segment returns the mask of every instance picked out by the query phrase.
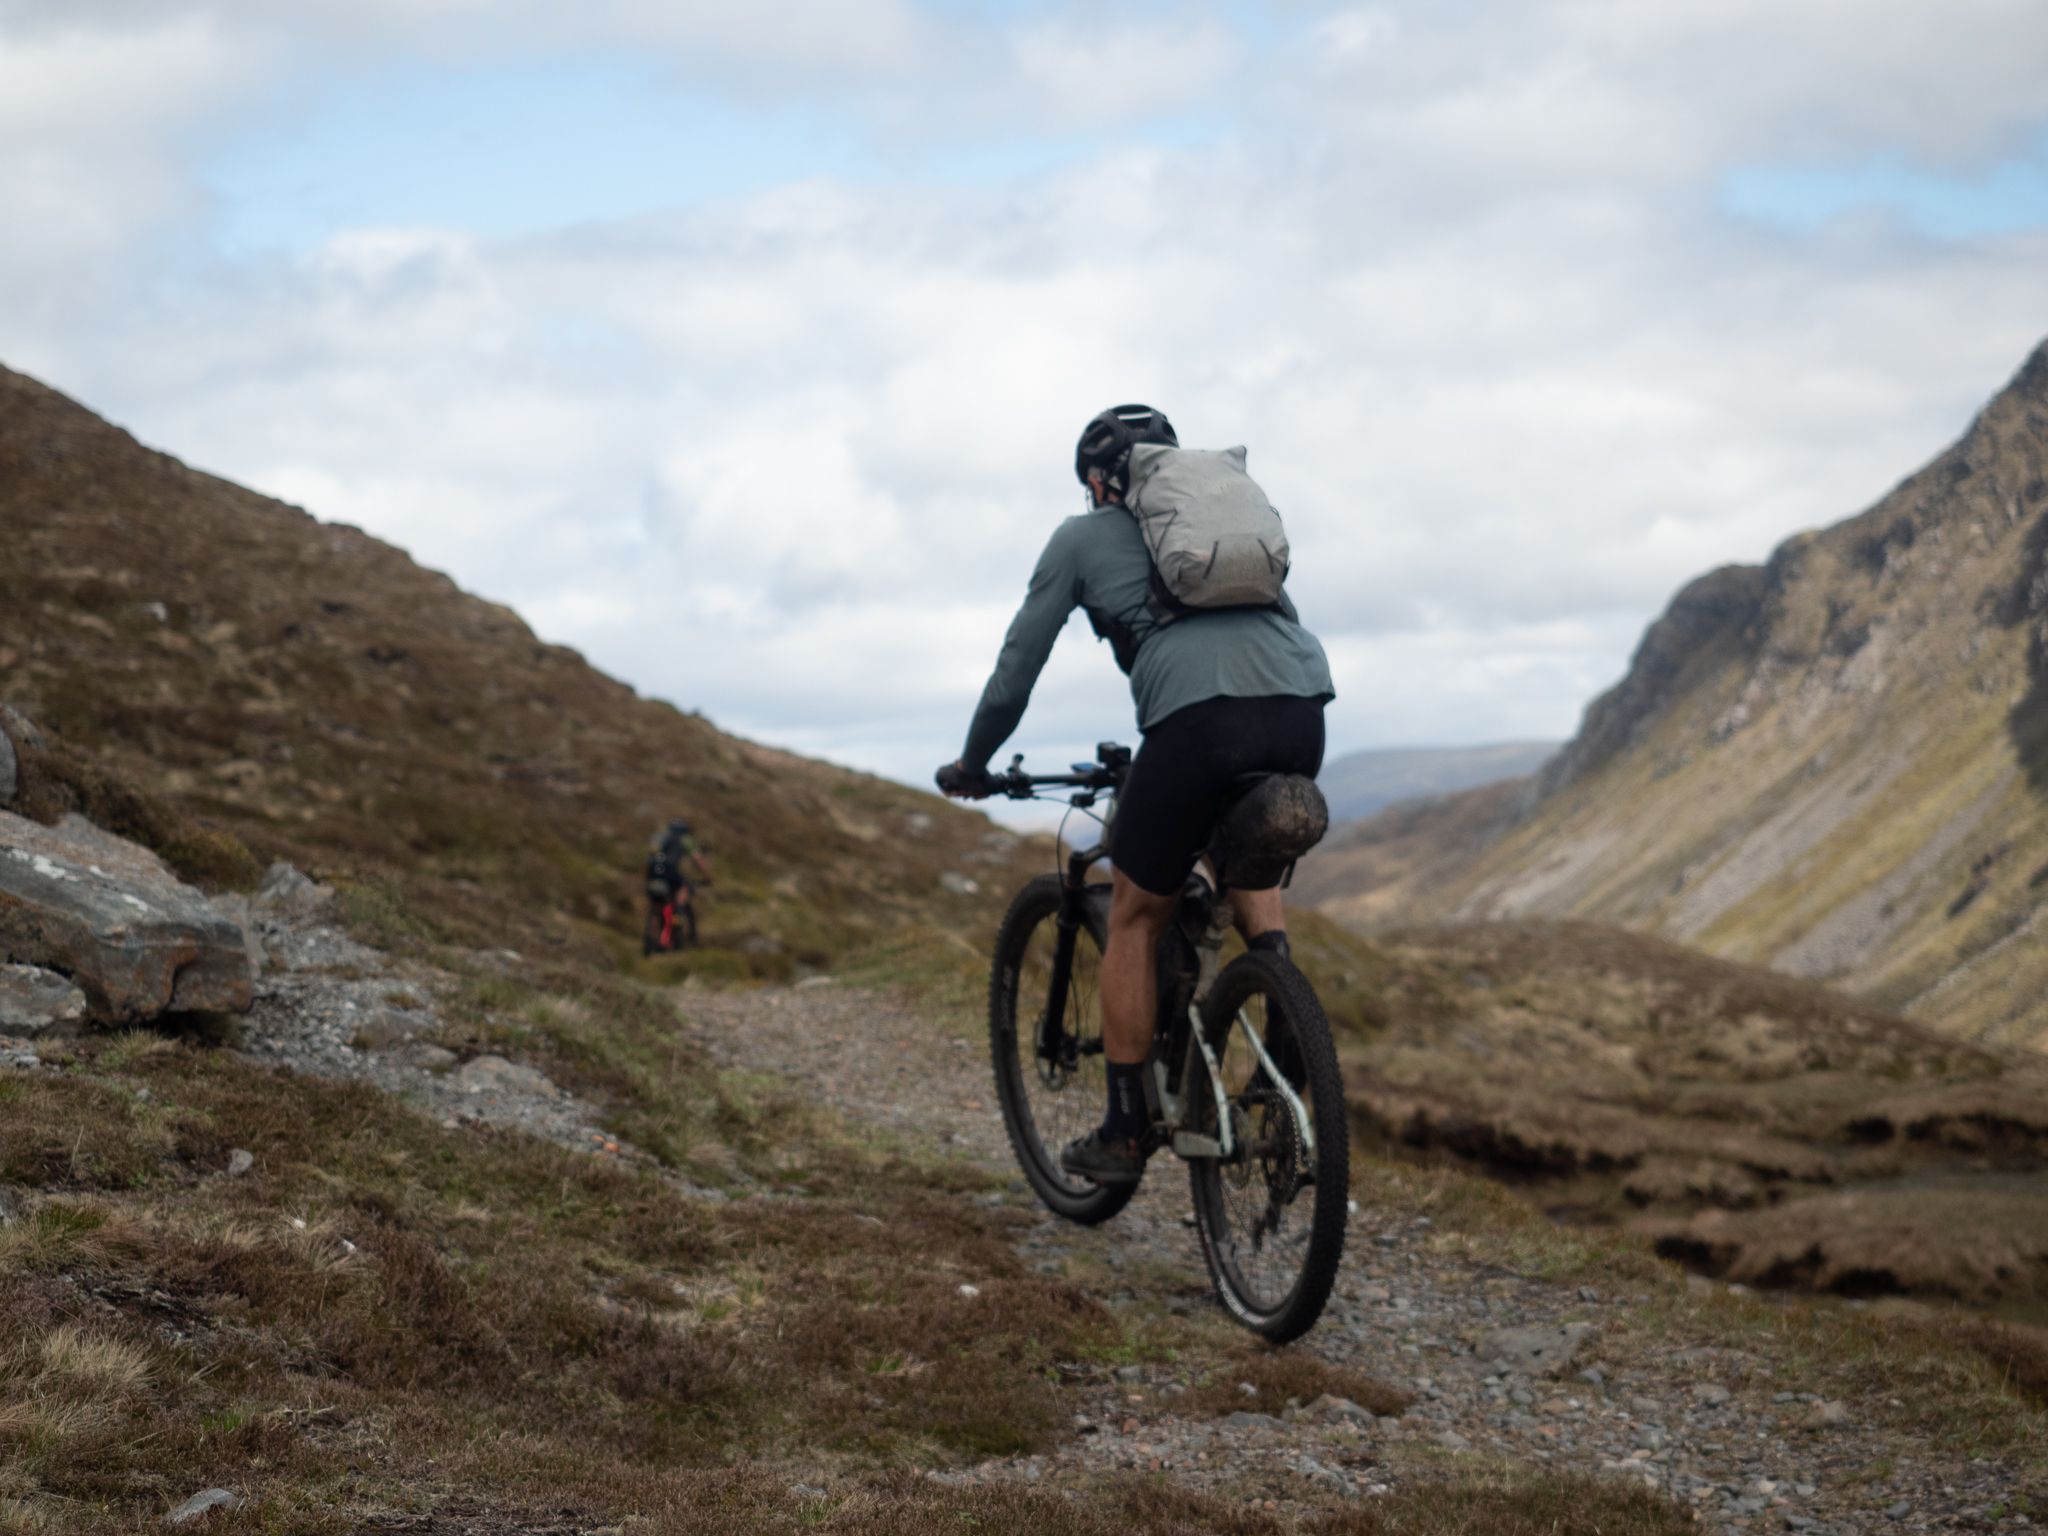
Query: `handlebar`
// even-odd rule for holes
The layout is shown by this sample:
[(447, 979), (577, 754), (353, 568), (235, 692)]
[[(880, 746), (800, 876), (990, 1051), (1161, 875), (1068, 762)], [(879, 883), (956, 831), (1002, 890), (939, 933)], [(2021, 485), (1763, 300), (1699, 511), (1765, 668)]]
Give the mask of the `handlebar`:
[(1104, 741), (1098, 745), (1095, 763), (1074, 763), (1069, 772), (1057, 774), (1029, 774), (1023, 771), (1023, 753), (1014, 755), (1007, 771), (990, 777), (992, 791), (1014, 799), (1029, 799), (1042, 789), (1077, 789), (1085, 792), (1073, 803), (1083, 806), (1091, 803), (1097, 795), (1119, 791), (1129, 773), (1132, 757), (1131, 748)]
[(989, 782), (994, 792), (1014, 799), (1030, 799), (1037, 790), (1051, 788), (1077, 788), (1097, 792), (1117, 789), (1123, 775), (1104, 767), (1095, 767), (1064, 774), (1033, 775), (1025, 773), (1016, 762), (1004, 773), (990, 776)]
[(1083, 792), (1071, 802), (1078, 807), (1090, 805), (1099, 794), (1118, 792), (1127, 776), (1132, 760), (1131, 749), (1111, 742), (1098, 745), (1096, 763), (1075, 763), (1069, 772), (1056, 774), (1027, 774), (1023, 769), (1023, 753), (1015, 754), (1005, 772), (968, 776), (954, 764), (943, 767), (936, 774), (937, 784), (948, 794), (980, 798), (998, 795), (1017, 800), (1031, 799), (1046, 789), (1074, 789)]

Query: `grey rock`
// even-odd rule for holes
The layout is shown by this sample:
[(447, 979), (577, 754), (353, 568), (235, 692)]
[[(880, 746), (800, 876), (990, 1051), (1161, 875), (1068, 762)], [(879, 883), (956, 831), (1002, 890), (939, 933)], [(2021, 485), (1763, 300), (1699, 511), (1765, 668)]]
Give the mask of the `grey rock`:
[(217, 1508), (232, 1509), (239, 1507), (243, 1501), (237, 1494), (225, 1488), (215, 1487), (196, 1494), (165, 1516), (165, 1523), (173, 1526), (182, 1525), (200, 1517)]
[(1311, 1456), (1303, 1454), (1296, 1463), (1296, 1471), (1304, 1478), (1340, 1493), (1348, 1495), (1353, 1491), (1350, 1479), (1340, 1472)]
[(1703, 1406), (1711, 1407), (1723, 1405), (1730, 1401), (1731, 1395), (1729, 1390), (1717, 1384), (1706, 1383), (1695, 1386), (1693, 1390), (1694, 1400)]
[(154, 854), (72, 815), (52, 828), (0, 811), (0, 956), (62, 970), (82, 988), (93, 1016), (112, 1022), (140, 1022), (170, 1011), (243, 1012), (251, 1005), (253, 978), (240, 927), (218, 913), (198, 891), (180, 881)]
[(229, 1177), (242, 1177), (253, 1169), (255, 1161), (254, 1155), (246, 1149), (236, 1148), (230, 1151), (226, 1171)]
[(457, 1084), (467, 1093), (510, 1093), (552, 1097), (560, 1091), (545, 1075), (532, 1068), (495, 1055), (484, 1055), (473, 1059), (464, 1065), (456, 1075)]
[(1534, 1324), (1496, 1330), (1485, 1335), (1479, 1340), (1475, 1351), (1480, 1359), (1528, 1375), (1558, 1376), (1577, 1358), (1594, 1332), (1591, 1324), (1576, 1323), (1562, 1325)]
[(950, 894), (965, 896), (977, 894), (980, 889), (979, 883), (971, 878), (950, 870), (941, 873), (939, 880), (940, 887)]
[(25, 1204), (19, 1192), (9, 1188), (0, 1187), (0, 1230), (22, 1219), (26, 1212)]
[(1806, 1421), (1810, 1426), (1818, 1428), (1833, 1428), (1848, 1424), (1850, 1416), (1845, 1405), (1834, 1401), (1819, 1400), (1814, 1402), (1808, 1411)]
[(252, 901), (258, 909), (279, 914), (300, 916), (311, 915), (333, 898), (333, 889), (318, 884), (291, 864), (279, 861), (267, 869)]
[(412, 1047), (408, 1053), (413, 1063), (425, 1070), (432, 1072), (444, 1072), (454, 1067), (458, 1059), (454, 1052), (444, 1047), (429, 1043), (422, 1043)]
[(811, 1484), (799, 1482), (791, 1485), (789, 1491), (793, 1496), (804, 1499), (819, 1499), (827, 1497), (827, 1490)]
[(0, 729), (0, 807), (11, 805), (18, 793), (20, 778), (17, 752), (11, 739), (4, 729)]
[(319, 924), (293, 923), (268, 923), (263, 926), (264, 949), (268, 959), (282, 970), (293, 972), (311, 972), (353, 967), (373, 968), (381, 961), (378, 952), (357, 943), (335, 928)]
[(1454, 1451), (1465, 1451), (1471, 1449), (1471, 1443), (1466, 1437), (1454, 1430), (1447, 1429), (1436, 1435), (1437, 1443), (1447, 1449)]
[(263, 939), (263, 922), (256, 914), (249, 897), (236, 893), (223, 893), (210, 898), (211, 904), (219, 914), (236, 924), (242, 933), (244, 949), (249, 961), (253, 978), (261, 979), (267, 960)]
[(1369, 1424), (1374, 1420), (1372, 1414), (1350, 1399), (1326, 1393), (1312, 1400), (1307, 1406), (1306, 1412), (1309, 1416), (1319, 1418), (1329, 1422), (1349, 1422)]
[(0, 1033), (31, 1037), (69, 1029), (84, 1020), (87, 1005), (85, 995), (70, 981), (57, 973), (28, 965), (0, 964)]

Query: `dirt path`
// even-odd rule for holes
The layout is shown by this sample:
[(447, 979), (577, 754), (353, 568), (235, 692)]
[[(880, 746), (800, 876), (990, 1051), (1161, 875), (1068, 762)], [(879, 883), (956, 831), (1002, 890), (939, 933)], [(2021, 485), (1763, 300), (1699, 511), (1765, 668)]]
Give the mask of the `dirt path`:
[[(1247, 1410), (1220, 1420), (1175, 1414), (1175, 1399), (1189, 1387), (1186, 1366), (1125, 1365), (1092, 1384), (1077, 1435), (1048, 1456), (987, 1462), (956, 1477), (1058, 1480), (1082, 1471), (1143, 1467), (1188, 1483), (1291, 1504), (1371, 1495), (1458, 1457), (1549, 1466), (1641, 1481), (1692, 1508), (1710, 1531), (1917, 1532), (2032, 1528), (2014, 1468), (1935, 1452), (1879, 1422), (1880, 1403), (1832, 1402), (1777, 1387), (1762, 1328), (1754, 1349), (1686, 1348), (1648, 1358), (1621, 1343), (1640, 1289), (1550, 1285), (1465, 1258), (1424, 1219), (1374, 1211), (1369, 1189), (1353, 1184), (1360, 1202), (1331, 1309), (1299, 1348), (1416, 1394), (1401, 1418)], [(1016, 1173), (996, 1109), (985, 1042), (974, 1019), (937, 1023), (898, 1001), (820, 980), (791, 990), (688, 995), (681, 1008), (687, 1032), (724, 1066), (786, 1077), (847, 1117), (930, 1153), (964, 1160), (1009, 1179), (1004, 1192), (982, 1198), (1017, 1217), (1019, 1249), (1032, 1266), (1078, 1279), (1110, 1303), (1213, 1321), (1217, 1314), (1190, 1221), (1187, 1185), (1176, 1164), (1160, 1161), (1127, 1211), (1099, 1229), (1076, 1228), (1045, 1213)], [(1553, 1330), (1575, 1357), (1557, 1375), (1525, 1374), (1485, 1355), (1507, 1329)]]

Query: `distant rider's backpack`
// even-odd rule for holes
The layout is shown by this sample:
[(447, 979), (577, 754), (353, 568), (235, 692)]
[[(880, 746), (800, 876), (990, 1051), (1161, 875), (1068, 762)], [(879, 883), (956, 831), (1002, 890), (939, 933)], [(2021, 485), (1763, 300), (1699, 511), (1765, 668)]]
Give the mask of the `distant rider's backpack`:
[(1125, 502), (1140, 527), (1169, 610), (1267, 606), (1279, 601), (1289, 569), (1290, 549), (1279, 514), (1246, 470), (1246, 449), (1241, 446), (1210, 452), (1143, 442), (1130, 451)]

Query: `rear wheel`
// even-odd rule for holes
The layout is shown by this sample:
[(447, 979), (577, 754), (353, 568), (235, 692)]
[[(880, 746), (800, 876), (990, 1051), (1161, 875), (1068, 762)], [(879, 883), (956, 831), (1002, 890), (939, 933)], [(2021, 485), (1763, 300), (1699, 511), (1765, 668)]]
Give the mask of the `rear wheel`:
[[(1348, 1211), (1348, 1132), (1340, 1074), (1326, 1018), (1311, 986), (1289, 960), (1254, 950), (1225, 967), (1203, 1005), (1203, 1028), (1217, 1060), (1234, 1143), (1231, 1155), (1190, 1160), (1193, 1201), (1203, 1253), (1219, 1298), (1237, 1320), (1276, 1343), (1297, 1338), (1315, 1324), (1328, 1299), (1341, 1257)], [(1218, 1135), (1216, 1099), (1202, 1067), (1189, 1091), (1203, 1135)], [(1265, 1045), (1264, 1061), (1253, 1043), (1252, 1030)]]
[(1107, 1220), (1128, 1204), (1136, 1185), (1104, 1186), (1066, 1174), (1058, 1165), (1059, 1150), (1100, 1123), (1107, 1101), (1107, 1076), (1102, 1052), (1099, 990), (1100, 956), (1095, 936), (1084, 922), (1076, 935), (1070, 981), (1056, 1049), (1049, 1061), (1039, 1056), (1040, 1032), (1049, 1001), (1063, 895), (1061, 878), (1046, 874), (1028, 883), (1014, 900), (997, 935), (990, 991), (990, 1035), (997, 1091), (1007, 1132), (1022, 1171), (1046, 1206), (1060, 1216), (1087, 1225)]

